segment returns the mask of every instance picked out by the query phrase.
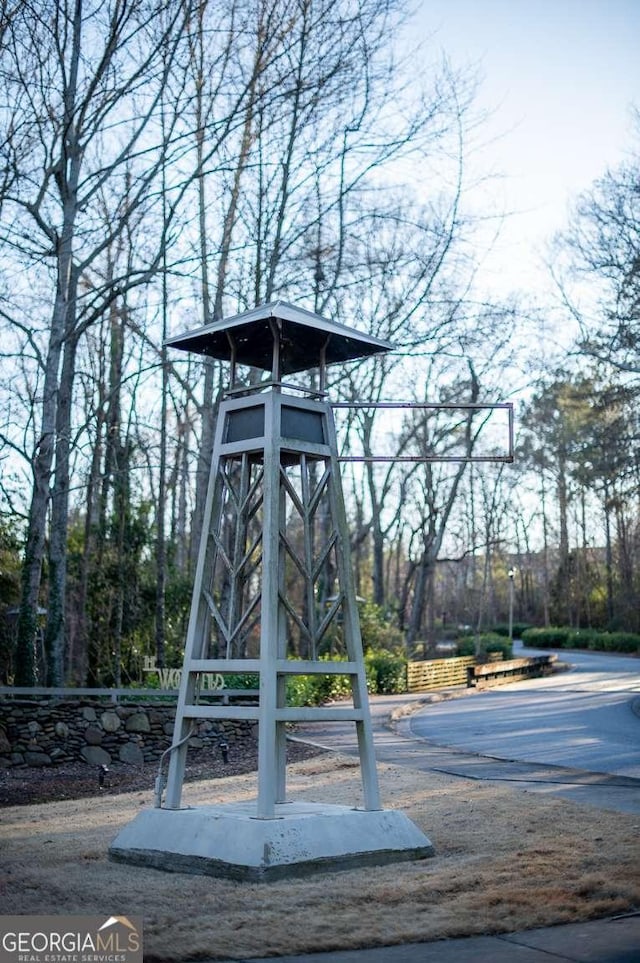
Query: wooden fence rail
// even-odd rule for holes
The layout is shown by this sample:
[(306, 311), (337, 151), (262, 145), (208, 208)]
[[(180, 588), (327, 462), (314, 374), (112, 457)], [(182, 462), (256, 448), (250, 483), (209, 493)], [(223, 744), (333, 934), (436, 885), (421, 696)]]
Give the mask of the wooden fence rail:
[(416, 662), (409, 662), (407, 668), (407, 692), (419, 692), (451, 686), (467, 684), (467, 669), (477, 663), (474, 656), (457, 657)]
[(490, 664), (471, 666), (467, 671), (467, 683), (469, 687), (485, 688), (552, 674), (555, 670), (557, 654), (546, 654), (538, 656), (509, 660)]

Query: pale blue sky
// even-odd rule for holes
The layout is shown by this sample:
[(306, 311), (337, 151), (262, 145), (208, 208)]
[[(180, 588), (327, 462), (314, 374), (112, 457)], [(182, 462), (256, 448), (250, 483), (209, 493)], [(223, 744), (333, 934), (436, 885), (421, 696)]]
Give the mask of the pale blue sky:
[[(606, 169), (619, 163), (632, 144), (631, 103), (640, 108), (640, 0), (417, 0), (412, 40), (424, 39), (431, 59), (443, 49), (456, 66), (477, 62), (484, 77), (478, 98), (481, 106), (495, 110), (485, 135), (499, 137), (484, 152), (483, 163), (507, 176), (500, 190), (505, 206), (523, 211), (507, 225), (495, 262), (496, 271), (510, 273), (517, 265), (532, 264), (546, 237), (565, 223), (568, 202)], [(532, 272), (528, 284), (535, 284)]]

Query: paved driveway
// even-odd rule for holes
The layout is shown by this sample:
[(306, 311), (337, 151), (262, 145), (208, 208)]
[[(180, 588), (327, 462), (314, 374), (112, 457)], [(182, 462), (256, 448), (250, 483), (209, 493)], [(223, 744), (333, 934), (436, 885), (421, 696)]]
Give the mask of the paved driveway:
[(503, 759), (570, 767), (594, 772), (640, 779), (640, 718), (634, 713), (634, 703), (640, 707), (640, 660), (593, 654), (572, 653), (564, 657), (572, 665), (569, 671), (546, 678), (533, 680), (475, 693), (468, 698), (433, 705), (412, 717), (410, 728), (413, 735), (432, 743)]
[[(379, 696), (371, 698), (376, 758), (382, 762), (485, 781), (498, 781), (529, 792), (557, 795), (600, 808), (640, 815), (640, 736), (640, 719), (632, 709), (640, 699), (640, 660), (596, 655), (571, 653), (562, 656), (573, 664), (570, 672), (481, 692), (462, 690), (433, 696)], [(311, 723), (298, 728), (297, 736), (343, 752), (358, 754), (354, 725), (349, 723)], [(428, 706), (389, 727), (389, 715), (409, 702), (418, 702), (429, 698)]]

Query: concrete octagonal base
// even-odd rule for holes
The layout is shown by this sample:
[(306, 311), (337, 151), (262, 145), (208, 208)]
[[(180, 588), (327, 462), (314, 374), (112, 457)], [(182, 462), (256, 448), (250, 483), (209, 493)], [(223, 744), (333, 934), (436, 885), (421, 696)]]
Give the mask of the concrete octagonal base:
[(401, 812), (392, 810), (368, 811), (333, 805), (293, 802), (277, 805), (274, 819), (255, 818), (256, 804), (232, 804), (175, 810), (153, 809), (143, 811), (119, 833), (108, 851), (112, 860), (170, 871), (217, 876), (244, 880), (261, 881), (305, 875), (318, 870), (344, 869), (434, 856), (434, 849), (429, 839)]

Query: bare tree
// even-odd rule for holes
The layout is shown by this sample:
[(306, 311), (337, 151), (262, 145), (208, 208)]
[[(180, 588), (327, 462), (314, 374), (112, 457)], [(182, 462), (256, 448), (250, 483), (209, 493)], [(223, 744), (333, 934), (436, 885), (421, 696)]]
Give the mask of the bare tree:
[(636, 111), (634, 128), (635, 138), (628, 160), (615, 169), (609, 170), (579, 197), (571, 216), (568, 228), (557, 237), (553, 246), (554, 263), (552, 270), (561, 291), (564, 306), (579, 324), (582, 336), (580, 347), (581, 351), (624, 374), (637, 376), (640, 371), (640, 344), (638, 338), (638, 323), (640, 316), (640, 154), (638, 147), (640, 132), (640, 116)]
[[(390, 41), (404, 8), (397, 0), (182, 0), (65, 0), (39, 6), (16, 3), (5, 33), (0, 82), (8, 108), (3, 113), (0, 242), (18, 281), (1, 307), (25, 369), (20, 388), (28, 430), (18, 443), (14, 413), (5, 435), (31, 462), (33, 484), (28, 519), (17, 681), (34, 680), (33, 640), (43, 561), (48, 548), (48, 681), (62, 680), (70, 504), (85, 524), (75, 592), (74, 663), (80, 677), (85, 647), (90, 679), (118, 678), (126, 660), (127, 612), (125, 542), (150, 503), (155, 503), (155, 638), (147, 642), (161, 664), (166, 658), (165, 590), (172, 560), (185, 573), (189, 508), (192, 550), (198, 540), (221, 372), (219, 364), (168, 358), (159, 345), (168, 327), (210, 321), (259, 301), (286, 297), (397, 342), (401, 350), (371, 364), (336, 370), (332, 393), (348, 400), (385, 400), (422, 376), (430, 378), (428, 400), (442, 396), (478, 350), (468, 332), (482, 326), (482, 307), (472, 303), (465, 195), (465, 132), (474, 83), (444, 68), (422, 98), (405, 91), (406, 70), (390, 56)], [(395, 537), (397, 573), (402, 569), (407, 504), (415, 504), (411, 591), (420, 570), (419, 541), (428, 530), (428, 497), (418, 489), (417, 470), (366, 470), (357, 476), (362, 583), (368, 590), (365, 553), (371, 547), (374, 596), (388, 602), (390, 540)], [(361, 408), (347, 424), (343, 443), (374, 452), (378, 421)], [(427, 423), (395, 425), (390, 443), (396, 454), (417, 446)], [(412, 193), (400, 182), (409, 164), (429, 165), (434, 182)], [(108, 612), (94, 608), (100, 559), (110, 558)], [(123, 653), (111, 662), (104, 641), (109, 632)], [(460, 399), (469, 397), (469, 382), (458, 383)], [(190, 472), (197, 461), (194, 504)]]
[[(22, 6), (7, 26), (2, 80), (7, 101), (15, 105), (4, 126), (3, 163), (20, 174), (4, 195), (5, 210), (11, 210), (1, 241), (28, 265), (50, 264), (54, 294), (43, 359), (44, 371), (38, 443), (33, 456), (33, 487), (26, 544), (18, 639), (17, 680), (32, 683), (35, 673), (33, 648), (51, 478), (53, 482), (56, 520), (49, 611), (49, 682), (61, 681), (64, 619), (64, 537), (68, 499), (67, 459), (70, 415), (78, 336), (122, 290), (148, 276), (149, 264), (105, 289), (91, 287), (88, 294), (80, 293), (79, 284), (147, 198), (160, 162), (148, 152), (154, 144), (151, 124), (164, 76), (167, 49), (176, 50), (185, 16), (184, 4), (125, 2), (118, 0), (86, 8), (81, 0)], [(96, 213), (96, 201), (110, 183), (114, 200), (117, 180), (119, 193), (108, 228)]]

